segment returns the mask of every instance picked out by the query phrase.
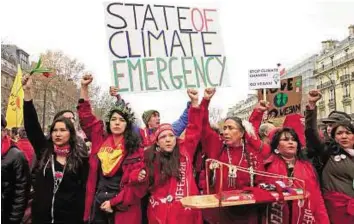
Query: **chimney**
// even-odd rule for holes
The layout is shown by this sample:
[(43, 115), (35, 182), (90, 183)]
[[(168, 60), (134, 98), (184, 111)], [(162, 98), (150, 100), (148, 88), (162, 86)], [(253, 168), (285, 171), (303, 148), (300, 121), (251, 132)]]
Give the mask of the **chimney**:
[(327, 53), (335, 48), (335, 45), (337, 41), (333, 40), (326, 40), (321, 42), (322, 44), (322, 49), (323, 53)]
[(353, 24), (348, 27), (349, 32), (349, 36), (350, 38), (354, 38), (354, 25)]

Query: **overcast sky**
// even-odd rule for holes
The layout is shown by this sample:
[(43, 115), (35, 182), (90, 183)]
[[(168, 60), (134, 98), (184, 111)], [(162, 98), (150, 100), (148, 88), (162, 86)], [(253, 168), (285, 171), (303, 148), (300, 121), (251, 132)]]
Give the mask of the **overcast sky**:
[[(246, 98), (248, 92), (248, 70), (253, 68), (268, 67), (273, 67), (279, 62), (288, 67), (305, 58), (321, 50), (321, 41), (328, 39), (336, 39), (341, 40), (348, 36), (348, 26), (354, 23), (354, 0), (342, 1), (296, 1), (282, 0), (276, 1), (268, 0), (250, 1), (223, 0), (218, 3), (220, 8), (220, 24), (225, 50), (228, 61), (227, 69), (230, 76), (231, 83), (229, 88), (218, 89), (211, 106), (223, 108), (225, 115), (228, 109), (238, 101)], [(97, 0), (93, 1), (66, 1), (30, 0), (24, 1), (9, 0), (1, 2), (1, 39), (9, 43), (14, 44), (28, 52), (33, 60), (37, 60), (40, 53), (48, 50), (61, 50), (66, 54), (84, 63), (87, 69), (92, 72), (100, 85), (107, 89), (111, 81), (111, 75), (108, 58), (106, 34), (104, 23), (104, 14), (103, 1)], [(173, 122), (183, 110), (188, 99), (185, 91), (165, 92), (128, 95), (122, 96), (130, 102), (139, 115), (146, 109), (156, 109), (160, 111), (163, 122)], [(140, 0), (127, 2), (156, 3), (172, 4), (182, 6), (199, 6), (198, 2), (218, 2), (205, 0), (179, 0), (149, 1)]]

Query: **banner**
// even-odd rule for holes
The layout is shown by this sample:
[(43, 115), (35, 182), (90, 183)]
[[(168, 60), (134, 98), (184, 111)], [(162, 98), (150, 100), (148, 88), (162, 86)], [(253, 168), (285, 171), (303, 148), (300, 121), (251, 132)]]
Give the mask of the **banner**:
[(119, 92), (146, 92), (176, 90), (190, 88), (200, 88), (222, 86), (227, 86), (229, 82), (226, 72), (226, 57), (224, 53), (220, 32), (219, 21), (219, 11), (216, 7), (206, 8), (181, 6), (112, 2), (104, 2), (105, 12), (105, 22), (107, 37), (106, 44), (108, 48), (111, 70), (115, 86), (119, 87)]
[[(284, 117), (289, 114), (301, 113), (302, 88), (302, 79), (303, 78), (300, 76), (295, 77), (281, 80), (280, 88), (276, 89), (266, 89), (266, 100), (270, 103), (270, 107), (268, 113), (268, 118), (266, 119), (271, 119)], [(259, 100), (263, 100), (263, 91), (258, 89), (258, 96)]]
[(266, 69), (262, 68), (264, 69), (255, 69), (249, 70), (249, 89), (252, 90), (264, 89), (273, 88), (280, 88), (280, 75), (278, 69), (279, 68), (274, 68)]
[(18, 127), (22, 126), (23, 118), (23, 108), (24, 92), (22, 86), (22, 71), (20, 65), (18, 65), (17, 72), (11, 91), (8, 103), (7, 110), (6, 114), (7, 128)]

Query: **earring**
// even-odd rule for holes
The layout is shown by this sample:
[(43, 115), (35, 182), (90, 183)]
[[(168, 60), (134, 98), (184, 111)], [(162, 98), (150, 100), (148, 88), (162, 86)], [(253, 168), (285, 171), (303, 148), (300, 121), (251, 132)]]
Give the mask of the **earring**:
[(156, 151), (159, 152), (161, 151), (159, 147), (160, 146), (156, 146)]
[(279, 150), (277, 149), (275, 149), (274, 152), (275, 154), (279, 154)]

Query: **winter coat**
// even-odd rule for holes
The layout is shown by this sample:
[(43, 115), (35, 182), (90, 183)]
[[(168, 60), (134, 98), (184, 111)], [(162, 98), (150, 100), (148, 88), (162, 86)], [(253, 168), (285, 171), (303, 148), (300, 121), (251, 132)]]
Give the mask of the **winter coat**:
[(32, 169), (35, 155), (34, 150), (31, 144), (27, 138), (23, 138), (25, 139), (20, 139), (16, 144), (18, 147), (24, 154), (29, 165), (30, 169)]
[[(85, 194), (85, 190), (88, 168), (88, 161), (86, 156), (82, 158), (82, 163), (76, 172), (68, 170), (64, 170), (64, 166), (57, 161), (56, 161), (54, 153), (47, 158), (43, 158), (46, 165), (40, 166), (40, 163), (44, 154), (48, 150), (53, 150), (53, 143), (48, 141), (42, 131), (35, 108), (32, 101), (24, 101), (24, 124), (28, 138), (35, 151), (37, 158), (37, 163), (32, 172), (34, 194), (32, 204), (32, 222), (38, 224), (55, 222), (56, 223), (74, 224), (83, 222), (83, 217)], [(54, 178), (53, 167), (55, 172), (59, 171), (63, 172), (64, 171), (62, 180), (56, 193), (54, 195)]]
[(185, 139), (178, 141), (180, 153), (180, 166), (181, 180), (178, 181), (175, 177), (171, 177), (163, 183), (159, 183), (161, 170), (158, 169), (159, 165), (155, 160), (154, 173), (148, 175), (154, 175), (154, 184), (150, 190), (150, 195), (148, 210), (148, 219), (150, 224), (163, 224), (167, 223), (172, 224), (184, 223), (189, 224), (201, 224), (202, 220), (201, 211), (197, 209), (189, 209), (183, 207), (180, 201), (183, 197), (194, 195), (198, 195), (199, 191), (195, 182), (193, 174), (193, 157), (200, 138), (201, 130), (201, 109), (192, 107), (189, 110), (189, 120), (186, 131)]
[[(210, 223), (241, 223), (254, 224), (259, 222), (259, 214), (258, 209), (261, 207), (258, 205), (243, 206), (226, 207), (211, 209), (203, 209), (203, 217)], [(226, 147), (224, 146), (223, 141), (215, 131), (211, 129), (209, 122), (208, 109), (209, 101), (204, 99), (203, 99), (201, 104), (204, 112), (202, 130), (202, 147), (208, 158), (215, 159), (225, 163), (229, 163)], [(229, 149), (232, 160), (232, 164), (248, 168), (251, 162), (254, 169), (257, 170), (264, 171), (263, 158), (261, 153), (263, 144), (260, 139), (253, 134), (253, 135), (246, 133), (246, 140), (245, 147), (250, 157), (242, 156), (242, 147), (232, 148)], [(235, 187), (228, 186), (228, 169), (224, 169), (223, 176), (219, 177), (219, 172), (217, 171), (215, 179), (216, 187), (211, 191), (218, 194), (220, 190), (225, 191), (240, 189), (250, 186), (251, 180), (251, 174), (238, 171), (237, 174), (236, 183)], [(254, 180), (255, 184), (263, 181), (263, 178), (256, 176)], [(223, 182), (223, 188), (221, 189), (217, 188), (221, 178)]]
[[(328, 224), (330, 223), (328, 217), (323, 198), (322, 197), (319, 184), (315, 170), (310, 162), (303, 160), (297, 160), (294, 167), (294, 177), (304, 181), (304, 184), (294, 179), (294, 186), (304, 186), (304, 190), (309, 193), (309, 197), (305, 200), (295, 200), (288, 203), (288, 202), (275, 202), (267, 206), (267, 210), (265, 219), (270, 223), (296, 224), (299, 223), (311, 223)], [(287, 166), (284, 160), (278, 155), (272, 154), (265, 162), (266, 171), (272, 173), (287, 176)], [(291, 210), (289, 212), (289, 203), (291, 203)], [(287, 183), (287, 180), (280, 180)]]
[[(2, 147), (1, 164), (1, 223), (14, 223), (20, 224), (24, 214), (27, 204), (29, 195), (30, 185), (30, 176), (28, 163), (25, 158), (23, 154), (16, 146), (10, 145), (10, 141), (8, 138), (7, 140), (9, 143), (5, 150)], [(1, 140), (6, 142), (6, 138)]]
[[(137, 179), (139, 171), (144, 168), (144, 158), (143, 149), (141, 148), (132, 154), (126, 154), (123, 151), (124, 160), (121, 165), (123, 173), (120, 184), (120, 190), (116, 196), (110, 200), (111, 206), (115, 212), (114, 216), (115, 224), (123, 223), (140, 224), (141, 220), (140, 200), (146, 194), (147, 184), (143, 183), (139, 183)], [(91, 154), (89, 160), (90, 168), (87, 182), (84, 221), (88, 221), (90, 218), (92, 208), (94, 201), (98, 179), (99, 165), (99, 161), (97, 154), (102, 145), (109, 136), (104, 134), (104, 126), (103, 122), (97, 119), (92, 113), (92, 109), (89, 102), (80, 99), (78, 107), (78, 112), (81, 126), (87, 136), (91, 136), (92, 144)], [(123, 211), (118, 209), (117, 205), (128, 208)]]

